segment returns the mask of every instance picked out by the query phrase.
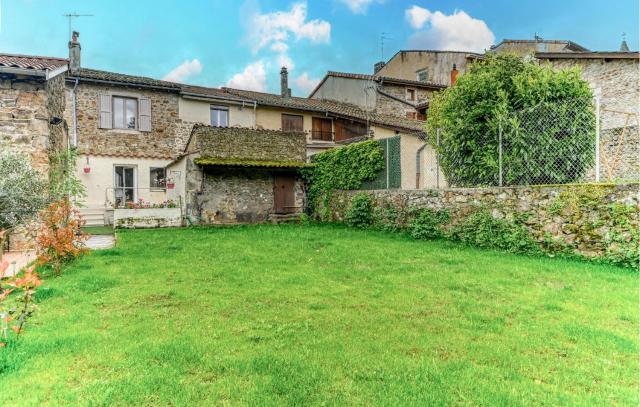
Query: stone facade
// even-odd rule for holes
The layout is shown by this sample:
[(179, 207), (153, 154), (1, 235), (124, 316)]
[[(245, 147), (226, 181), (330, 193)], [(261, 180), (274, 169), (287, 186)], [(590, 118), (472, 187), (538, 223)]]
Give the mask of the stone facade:
[[(452, 224), (462, 221), (472, 211), (482, 208), (490, 210), (494, 218), (512, 220), (520, 218), (533, 237), (543, 246), (553, 242), (557, 245), (566, 247), (576, 254), (588, 257), (607, 257), (626, 250), (637, 253), (639, 243), (637, 233), (640, 223), (640, 183), (621, 185), (595, 184), (536, 187), (430, 190), (389, 190), (365, 191), (372, 197), (375, 207), (393, 207), (399, 210), (416, 208), (446, 209), (450, 212)], [(330, 221), (343, 221), (353, 196), (364, 191), (335, 191), (328, 212)]]
[[(81, 81), (76, 90), (78, 144), (81, 154), (122, 156), (156, 158), (171, 158), (176, 156), (184, 150), (184, 145), (178, 142), (185, 139), (184, 135), (179, 135), (178, 93), (158, 90), (138, 89), (120, 86), (99, 85)], [(136, 130), (100, 129), (100, 120), (99, 101), (100, 95), (108, 95), (151, 99), (151, 131), (145, 132)]]
[(52, 123), (52, 117), (62, 118), (64, 109), (63, 76), (54, 77), (48, 83), (41, 78), (27, 76), (1, 75), (0, 80), (0, 150), (27, 154), (32, 160), (34, 167), (47, 174), (49, 169), (49, 154), (55, 150), (64, 147), (66, 140), (66, 122), (60, 122), (56, 124)]
[[(402, 116), (410, 118), (417, 118), (415, 117), (408, 117), (407, 113), (417, 113), (415, 106), (420, 103), (430, 100), (434, 91), (421, 88), (416, 88), (404, 85), (388, 84), (383, 84), (380, 88), (380, 92), (377, 99), (376, 110), (378, 113), (385, 114)], [(413, 89), (415, 93), (415, 100), (407, 100), (407, 89)]]
[(451, 71), (455, 63), (460, 76), (464, 74), (468, 68), (468, 64), (480, 55), (475, 53), (452, 51), (410, 50), (408, 51), (400, 51), (393, 56), (382, 69), (380, 69), (375, 75), (410, 80), (417, 80), (417, 73), (422, 70), (426, 70), (427, 80), (439, 84), (451, 86)]
[[(274, 196), (274, 172), (263, 169), (224, 169), (226, 170), (203, 168), (202, 190), (197, 199), (201, 222), (209, 224), (245, 223), (257, 223), (269, 221), (273, 214)], [(303, 182), (297, 177), (295, 187), (295, 204), (297, 208), (296, 212), (301, 214), (304, 204)]]

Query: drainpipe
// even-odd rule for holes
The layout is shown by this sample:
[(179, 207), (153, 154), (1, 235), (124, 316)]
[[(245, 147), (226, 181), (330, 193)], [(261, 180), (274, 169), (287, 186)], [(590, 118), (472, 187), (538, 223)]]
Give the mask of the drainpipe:
[(416, 152), (416, 189), (420, 189), (421, 167), (421, 159), (422, 151), (426, 148), (427, 144), (428, 143), (425, 143), (420, 146)]
[(253, 103), (253, 119), (254, 123), (253, 128), (256, 129), (257, 129), (257, 119), (256, 115), (257, 103), (255, 100)]
[(77, 106), (76, 89), (78, 85), (79, 81), (76, 77), (74, 86), (72, 90), (72, 101), (73, 107), (72, 111), (73, 117), (73, 135), (72, 146), (77, 148)]

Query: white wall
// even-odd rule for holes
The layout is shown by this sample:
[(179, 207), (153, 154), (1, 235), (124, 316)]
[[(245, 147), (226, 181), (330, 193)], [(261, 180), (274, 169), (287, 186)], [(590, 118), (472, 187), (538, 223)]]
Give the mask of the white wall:
[[(77, 164), (77, 173), (79, 178), (85, 186), (87, 195), (83, 203), (87, 208), (105, 208), (105, 201), (114, 202), (113, 188), (114, 184), (114, 166), (119, 165), (130, 165), (136, 167), (135, 176), (136, 182), (139, 189), (136, 199), (141, 198), (148, 202), (159, 203), (169, 199), (178, 200), (178, 189), (184, 180), (184, 173), (178, 174), (173, 174), (174, 176), (181, 175), (182, 179), (175, 179), (176, 189), (172, 190), (150, 190), (150, 168), (155, 167), (166, 167), (171, 160), (159, 159), (150, 159), (115, 157), (89, 156), (87, 165), (87, 157), (83, 155), (78, 157)], [(83, 172), (86, 165), (91, 169), (89, 173)], [(172, 175), (169, 170), (167, 176)]]
[(226, 106), (229, 110), (229, 126), (246, 127), (254, 127), (255, 123), (255, 113), (252, 105), (240, 106), (215, 102), (186, 99), (182, 97), (179, 100), (179, 117), (184, 121), (200, 123), (210, 125), (210, 108), (212, 105), (219, 106)]

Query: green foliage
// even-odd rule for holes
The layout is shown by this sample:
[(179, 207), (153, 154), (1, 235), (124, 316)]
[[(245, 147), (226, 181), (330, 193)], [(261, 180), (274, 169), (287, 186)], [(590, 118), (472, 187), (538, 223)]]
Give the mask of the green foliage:
[(46, 183), (42, 174), (33, 168), (29, 159), (23, 155), (11, 153), (0, 153), (0, 230), (10, 229), (29, 220), (35, 216), (40, 209), (44, 208), (47, 202), (47, 190)]
[(392, 205), (387, 205), (383, 206), (375, 206), (373, 209), (373, 223), (374, 227), (380, 230), (391, 232), (396, 232), (401, 231), (404, 227), (406, 222), (407, 212), (404, 207)]
[(483, 248), (497, 249), (515, 253), (536, 254), (541, 253), (536, 241), (525, 227), (518, 223), (502, 219), (497, 219), (488, 211), (484, 209), (478, 209), (472, 213), (459, 223), (452, 227), (450, 233), (451, 237), (471, 245)]
[(434, 210), (429, 208), (425, 208), (417, 211), (416, 215), (409, 225), (409, 231), (412, 237), (418, 239), (434, 239), (444, 237), (444, 231), (443, 226), (450, 222), (450, 213), (446, 210)]
[(369, 194), (362, 192), (364, 193), (359, 193), (353, 196), (350, 208), (346, 211), (345, 220), (349, 226), (363, 228), (371, 225), (373, 218), (372, 203)]
[(557, 72), (549, 66), (541, 66), (534, 62), (527, 62), (514, 55), (488, 55), (485, 60), (472, 64), (468, 72), (460, 78), (455, 86), (435, 95), (430, 104), (428, 126), (434, 146), (436, 130), (441, 129), (439, 146), (440, 162), (447, 179), (454, 186), (496, 185), (499, 169), (498, 155), (499, 127), (503, 127), (503, 153), (504, 185), (515, 185), (529, 183), (566, 183), (577, 179), (592, 165), (594, 149), (585, 147), (593, 144), (595, 139), (595, 116), (590, 102), (591, 92), (587, 83), (580, 78), (580, 72), (575, 69)]
[(308, 205), (312, 210), (317, 210), (320, 198), (329, 199), (332, 191), (338, 189), (351, 190), (360, 188), (363, 182), (374, 179), (384, 167), (384, 156), (379, 144), (375, 141), (370, 140), (330, 150), (317, 154), (313, 158), (314, 167), (302, 169), (302, 174), (308, 185), (307, 195)]
[(86, 190), (80, 179), (77, 176), (76, 165), (78, 154), (76, 149), (69, 149), (63, 151), (54, 153), (50, 155), (50, 163), (51, 167), (49, 175), (49, 188), (52, 201), (59, 201), (65, 199), (70, 199), (73, 203), (77, 205), (79, 200), (86, 197)]

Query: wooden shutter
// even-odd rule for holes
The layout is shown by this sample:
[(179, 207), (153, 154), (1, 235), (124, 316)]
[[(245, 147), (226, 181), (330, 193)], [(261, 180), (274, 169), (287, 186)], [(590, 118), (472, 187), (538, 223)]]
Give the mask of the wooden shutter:
[(110, 95), (102, 94), (99, 97), (98, 104), (100, 113), (99, 120), (99, 128), (106, 129), (111, 129), (113, 126), (112, 122), (113, 118), (112, 113), (112, 99)]
[(145, 132), (151, 132), (151, 104), (150, 99), (146, 98), (139, 98), (139, 130)]
[(290, 131), (303, 132), (303, 116), (286, 114), (282, 114), (282, 131)]

